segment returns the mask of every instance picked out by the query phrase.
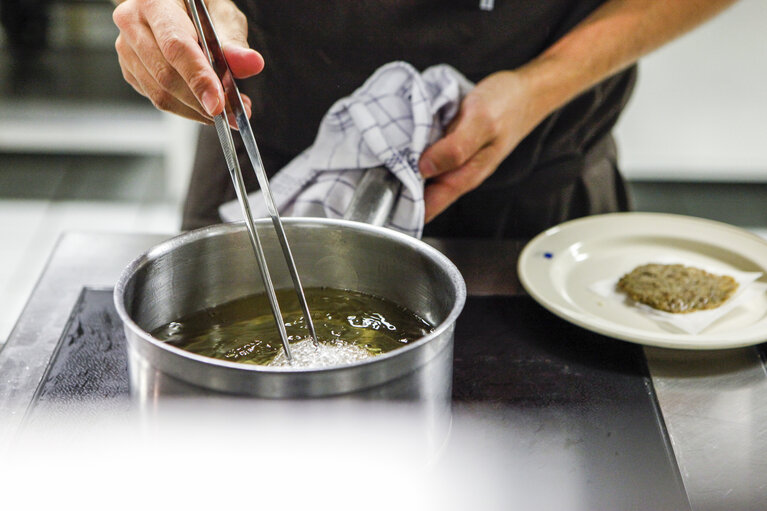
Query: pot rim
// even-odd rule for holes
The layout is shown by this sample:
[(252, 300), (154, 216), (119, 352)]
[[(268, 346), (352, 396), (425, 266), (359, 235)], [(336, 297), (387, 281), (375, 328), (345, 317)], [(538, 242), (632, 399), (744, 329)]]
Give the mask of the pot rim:
[[(433, 331), (413, 342), (386, 353), (349, 364), (311, 368), (274, 367), (226, 361), (196, 354), (169, 344), (152, 336), (137, 324), (127, 312), (124, 302), (125, 289), (129, 281), (140, 269), (159, 257), (183, 245), (230, 232), (246, 230), (244, 222), (239, 222), (216, 224), (179, 234), (152, 247), (132, 260), (122, 272), (114, 288), (113, 298), (116, 309), (124, 325), (129, 328), (142, 340), (152, 345), (156, 348), (195, 362), (248, 373), (303, 374), (321, 374), (378, 364), (420, 348), (453, 327), (465, 304), (466, 296), (466, 288), (464, 279), (452, 261), (436, 249), (421, 240), (387, 228), (349, 220), (311, 217), (282, 217), (283, 224), (329, 225), (352, 229), (379, 235), (422, 253), (445, 270), (455, 291), (455, 302), (446, 318), (436, 326)], [(271, 224), (271, 220), (267, 218), (254, 219), (255, 224)]]

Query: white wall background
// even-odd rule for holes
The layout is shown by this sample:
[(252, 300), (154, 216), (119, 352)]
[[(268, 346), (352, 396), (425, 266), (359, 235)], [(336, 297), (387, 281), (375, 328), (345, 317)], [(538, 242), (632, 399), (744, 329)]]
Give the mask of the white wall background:
[(717, 18), (641, 60), (638, 87), (616, 130), (623, 173), (631, 180), (660, 179), (718, 181), (767, 181), (767, 0), (741, 0)]

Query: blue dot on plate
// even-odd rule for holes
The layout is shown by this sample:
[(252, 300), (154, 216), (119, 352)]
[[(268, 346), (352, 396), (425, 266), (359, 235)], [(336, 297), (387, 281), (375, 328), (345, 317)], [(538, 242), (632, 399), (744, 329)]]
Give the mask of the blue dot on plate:
[(549, 259), (553, 258), (554, 255), (550, 252), (546, 252), (543, 254), (544, 258)]

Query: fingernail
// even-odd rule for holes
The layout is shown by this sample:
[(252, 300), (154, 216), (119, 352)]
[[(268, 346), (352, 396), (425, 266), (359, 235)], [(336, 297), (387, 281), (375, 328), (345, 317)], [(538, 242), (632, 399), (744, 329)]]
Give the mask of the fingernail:
[(218, 95), (209, 91), (205, 91), (202, 96), (202, 104), (208, 114), (212, 116), (214, 115), (219, 103)]
[(426, 178), (431, 177), (436, 174), (436, 168), (433, 163), (429, 158), (422, 158), (420, 164), (420, 170), (423, 177)]

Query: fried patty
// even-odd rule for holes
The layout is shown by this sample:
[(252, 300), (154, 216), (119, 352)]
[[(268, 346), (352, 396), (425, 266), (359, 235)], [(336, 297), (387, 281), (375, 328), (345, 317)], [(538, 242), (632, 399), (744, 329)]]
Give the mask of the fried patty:
[(681, 264), (662, 264), (650, 263), (638, 267), (622, 277), (617, 284), (618, 289), (626, 293), (631, 299), (659, 310), (674, 313), (684, 313), (717, 308), (733, 295), (738, 288), (738, 284), (733, 277), (725, 275), (715, 275), (698, 268), (685, 266)]

